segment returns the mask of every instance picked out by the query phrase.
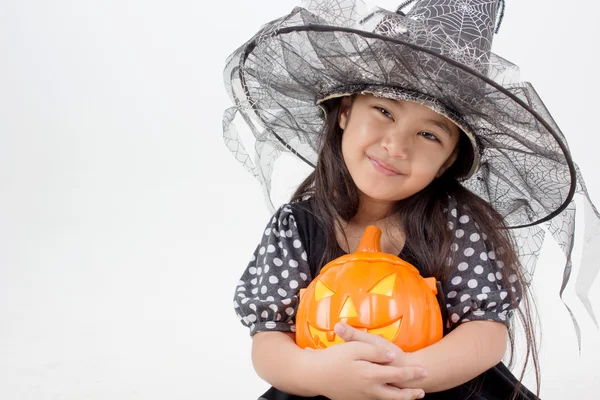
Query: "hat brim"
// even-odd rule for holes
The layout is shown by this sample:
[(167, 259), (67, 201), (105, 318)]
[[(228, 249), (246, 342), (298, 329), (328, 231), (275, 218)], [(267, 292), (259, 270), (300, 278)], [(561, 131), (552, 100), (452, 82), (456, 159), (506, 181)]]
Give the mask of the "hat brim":
[(348, 93), (347, 86), (368, 88), (385, 86), (421, 94), (436, 101), (460, 116), (459, 126), (469, 133), (478, 161), (472, 168), (472, 176), (462, 184), (494, 206), (511, 227), (525, 227), (547, 221), (563, 211), (572, 200), (576, 187), (576, 170), (563, 136), (532, 86), (525, 82), (498, 82), (501, 78), (488, 75), (433, 50), (402, 39), (352, 28), (308, 23), (301, 25), (286, 26), (279, 20), (275, 25), (266, 28), (231, 57), (225, 76), (230, 92), (245, 119), (254, 122), (251, 126), (258, 142), (270, 142), (280, 151), (289, 151), (311, 165), (315, 165), (318, 152), (317, 146), (323, 125), (323, 119), (317, 103), (323, 99)]

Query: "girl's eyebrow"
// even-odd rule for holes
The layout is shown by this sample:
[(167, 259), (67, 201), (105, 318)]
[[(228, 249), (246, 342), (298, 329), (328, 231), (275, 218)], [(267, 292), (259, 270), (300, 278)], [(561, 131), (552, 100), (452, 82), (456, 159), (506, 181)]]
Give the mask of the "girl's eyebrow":
[[(433, 124), (439, 127), (445, 131), (451, 138), (453, 135), (452, 131), (446, 122), (447, 121), (441, 121), (437, 119), (426, 119), (425, 121)], [(401, 108), (403, 108), (403, 106), (401, 102), (395, 99), (389, 98), (383, 98), (391, 101), (395, 104)]]
[(426, 122), (429, 122), (441, 128), (442, 129), (451, 137), (453, 136), (453, 134), (450, 128), (445, 121), (443, 122), (436, 119), (427, 119)]

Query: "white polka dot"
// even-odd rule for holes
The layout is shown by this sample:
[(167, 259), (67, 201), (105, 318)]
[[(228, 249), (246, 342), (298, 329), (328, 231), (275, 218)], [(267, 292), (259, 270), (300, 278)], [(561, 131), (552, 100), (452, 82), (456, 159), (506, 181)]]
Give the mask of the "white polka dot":
[(280, 240), (278, 243), (278, 247), (281, 248), (283, 248), (283, 244)]
[(252, 262), (256, 260), (256, 258), (254, 254), (251, 256), (250, 262)]
[(286, 277), (287, 279), (289, 275), (289, 271), (287, 270), (284, 270), (281, 272), (281, 276), (285, 279)]
[(459, 218), (459, 222), (465, 224), (470, 220), (468, 216), (466, 215), (464, 215)]
[(516, 292), (516, 288), (513, 286), (511, 286), (511, 290), (512, 292)]
[(252, 289), (251, 292), (253, 294), (257, 294), (259, 289), (256, 287)]
[(247, 316), (248, 321), (252, 322), (252, 323), (256, 322), (257, 318), (258, 317), (254, 314), (251, 314)]
[(275, 258), (274, 257), (273, 262), (277, 267), (279, 267), (283, 265), (283, 261), (279, 258)]
[(275, 276), (270, 276), (269, 278), (269, 282), (272, 284), (277, 284), (279, 281), (277, 277)]
[(487, 307), (488, 309), (493, 307), (497, 305), (497, 303), (495, 302), (491, 302), (487, 305), (486, 309)]
[(294, 312), (294, 308), (290, 307), (288, 307), (287, 309), (286, 307), (286, 311), (285, 309), (286, 314), (291, 316)]
[(469, 247), (464, 250), (464, 255), (468, 257), (472, 256), (474, 253), (475, 252), (474, 249)]
[(516, 275), (515, 274), (511, 274), (508, 279), (510, 283), (515, 283), (517, 280), (518, 279)]
[(273, 235), (278, 238), (280, 237), (280, 235), (279, 231), (275, 230), (273, 230)]
[(451, 291), (447, 294), (447, 298), (452, 298), (456, 297), (457, 293), (456, 291)]
[[(296, 332), (296, 325), (292, 325), (290, 328), (291, 332)], [(293, 321), (290, 321), (290, 323), (293, 323)]]
[(462, 322), (469, 322), (470, 320), (466, 318), (464, 318), (463, 317)]
[(455, 277), (451, 280), (451, 282), (453, 285), (457, 285), (461, 283), (462, 282), (462, 278), (459, 276)]
[(251, 299), (249, 298), (242, 298), (241, 303), (241, 304), (245, 304)]
[(265, 247), (261, 247), (259, 251), (260, 256), (261, 255), (264, 255), (266, 250)]
[(283, 253), (284, 257), (287, 257), (288, 253), (288, 250), (287, 249), (283, 249)]
[(480, 317), (484, 315), (485, 315), (485, 311), (481, 310), (477, 310), (472, 312), (472, 314), (475, 316)]
[(487, 261), (488, 257), (487, 253), (483, 252), (480, 255), (481, 260), (486, 261)]
[(288, 221), (286, 217), (284, 220), (283, 218), (282, 224), (284, 225), (288, 225)]
[(257, 275), (261, 275), (262, 273), (262, 269), (263, 268), (259, 267), (257, 269)]
[(290, 230), (288, 230), (284, 233), (286, 233), (286, 237), (290, 238), (292, 235), (292, 231)]
[(277, 305), (273, 304), (270, 304), (269, 307), (272, 311), (273, 309), (273, 312), (277, 312), (278, 310), (278, 309)]
[(280, 288), (278, 289), (278, 293), (281, 297), (285, 297), (287, 296), (287, 292), (284, 289)]
[(457, 211), (455, 208), (451, 210), (451, 214), (453, 217), (457, 217)]
[(506, 311), (501, 311), (503, 312), (498, 313), (499, 318), (504, 321), (506, 318)]
[(469, 306), (467, 306), (463, 308), (463, 314), (465, 314), (472, 309), (471, 308), (470, 306)]
[[(451, 315), (451, 319), (454, 323), (458, 322), (459, 318), (459, 316), (455, 313)], [(454, 209), (453, 211), (455, 211)]]
[(273, 296), (268, 296), (265, 300), (265, 301), (270, 302), (276, 301), (275, 300)]
[(505, 310), (509, 307), (510, 307), (510, 304), (508, 303), (506, 303), (502, 305), (502, 309)]
[(255, 275), (257, 270), (256, 267), (251, 267), (247, 270), (249, 270), (249, 273), (254, 275), (254, 273)]
[(498, 262), (496, 263), (499, 268), (503, 268), (504, 266), (504, 262), (500, 261), (496, 261)]
[(298, 282), (295, 280), (291, 280), (289, 284), (290, 288), (292, 289), (296, 289), (298, 286)]
[(458, 238), (460, 238), (464, 236), (464, 230), (461, 229), (457, 229), (455, 233), (455, 236)]
[(265, 294), (267, 291), (267, 287), (263, 285), (261, 288), (261, 294)]
[(300, 276), (302, 280), (306, 281), (308, 278), (306, 274), (304, 273), (300, 273)]
[(464, 271), (468, 269), (468, 263), (464, 262), (461, 262), (457, 267), (459, 271)]
[(286, 298), (281, 300), (282, 304), (287, 305), (291, 304), (292, 300), (293, 299)]
[(478, 233), (474, 233), (470, 235), (470, 238), (471, 242), (476, 242), (480, 240), (480, 235)]
[(471, 288), (476, 288), (478, 285), (478, 281), (476, 279), (472, 279), (468, 281), (468, 286)]
[(297, 268), (299, 264), (298, 263), (296, 260), (291, 259), (290, 261), (289, 259), (289, 266), (293, 268)]
[(293, 242), (294, 249), (295, 248), (299, 248), (301, 247), (301, 243), (300, 240), (296, 239)]
[(488, 296), (486, 295), (488, 294), (483, 293), (482, 294), (478, 294), (476, 297), (481, 301), (486, 300)]
[(307, 255), (305, 251), (301, 254), (301, 258), (306, 261), (307, 259)]
[(489, 259), (493, 260), (497, 257), (496, 256), (494, 251), (490, 251), (489, 253), (488, 251), (488, 255)]
[(483, 288), (482, 286), (482, 293), (490, 293), (491, 291), (491, 290), (488, 286), (484, 286)]
[(500, 298), (503, 300), (507, 297), (508, 293), (504, 291), (503, 291), (501, 292), (500, 293)]
[(273, 253), (275, 250), (275, 246), (274, 246), (271, 244), (269, 244), (267, 248), (267, 252), (269, 253)]
[(247, 296), (243, 293), (238, 293), (238, 297), (240, 298), (244, 298)]
[(461, 302), (463, 302), (469, 299), (470, 299), (471, 296), (469, 294), (465, 294), (461, 296), (460, 301)]
[(283, 229), (279, 231), (279, 233), (281, 237), (285, 237), (285, 229), (284, 231)]
[(496, 272), (496, 278), (499, 280), (503, 279), (502, 278), (502, 273), (500, 272)]
[(271, 228), (267, 228), (264, 233), (267, 237), (268, 236), (271, 234)]
[(455, 252), (457, 251), (459, 247), (458, 248), (458, 244), (454, 243), (451, 245), (451, 249), (454, 253)]
[(251, 279), (250, 283), (253, 285), (256, 285), (258, 281), (258, 279), (256, 278), (252, 278), (254, 279)]
[(488, 275), (488, 279), (490, 282), (494, 282), (496, 279), (494, 274), (493, 273), (489, 273)]
[(482, 274), (484, 271), (483, 267), (481, 265), (477, 265), (474, 269), (474, 272), (478, 274)]
[(449, 230), (452, 230), (454, 227), (454, 223), (451, 221), (450, 220), (447, 224)]
[(269, 271), (270, 267), (268, 264), (264, 266), (264, 271), (262, 272), (267, 273)]
[(274, 329), (276, 327), (276, 323), (273, 321), (268, 321), (265, 323), (265, 327), (268, 329)]

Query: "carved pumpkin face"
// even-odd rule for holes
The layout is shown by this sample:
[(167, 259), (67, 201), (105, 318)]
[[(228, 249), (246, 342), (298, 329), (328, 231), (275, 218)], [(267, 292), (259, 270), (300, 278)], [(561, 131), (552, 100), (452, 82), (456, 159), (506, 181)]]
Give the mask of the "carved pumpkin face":
[(300, 301), (296, 317), (296, 343), (303, 348), (307, 347), (321, 349), (343, 342), (332, 330), (337, 322), (344, 322), (358, 329), (381, 336), (397, 345), (405, 351), (414, 351), (432, 344), (441, 339), (443, 331), (441, 314), (436, 295), (437, 291), (435, 278), (422, 278), (415, 267), (393, 255), (382, 253), (379, 245), (381, 232), (376, 226), (368, 226), (356, 252), (341, 257), (327, 264), (307, 288), (300, 291)]

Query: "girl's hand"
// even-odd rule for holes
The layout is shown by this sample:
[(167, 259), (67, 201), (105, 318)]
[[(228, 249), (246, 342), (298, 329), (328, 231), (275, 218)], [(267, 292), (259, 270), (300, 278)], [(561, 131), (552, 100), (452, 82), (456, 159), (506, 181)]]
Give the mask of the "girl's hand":
[(312, 358), (310, 364), (315, 366), (313, 372), (315, 388), (319, 393), (333, 400), (411, 400), (423, 398), (424, 392), (420, 389), (402, 389), (389, 385), (389, 383), (418, 379), (423, 371), (420, 367), (399, 367), (388, 364), (396, 357), (391, 353), (370, 343), (353, 342), (339, 344), (322, 350), (306, 352)]
[[(385, 339), (380, 336), (371, 334), (354, 328), (354, 327), (339, 322), (335, 327), (336, 334), (341, 337), (344, 341), (348, 343), (352, 342), (356, 343), (358, 342), (372, 345), (382, 350), (394, 355), (393, 360), (389, 362), (389, 365), (401, 368), (416, 369), (420, 370), (422, 373), (415, 378), (423, 378), (427, 376), (427, 372), (421, 368), (407, 365), (406, 354), (403, 350), (393, 343)], [(404, 388), (403, 383), (410, 380), (410, 378), (406, 379), (400, 379), (388, 383), (399, 388)]]

